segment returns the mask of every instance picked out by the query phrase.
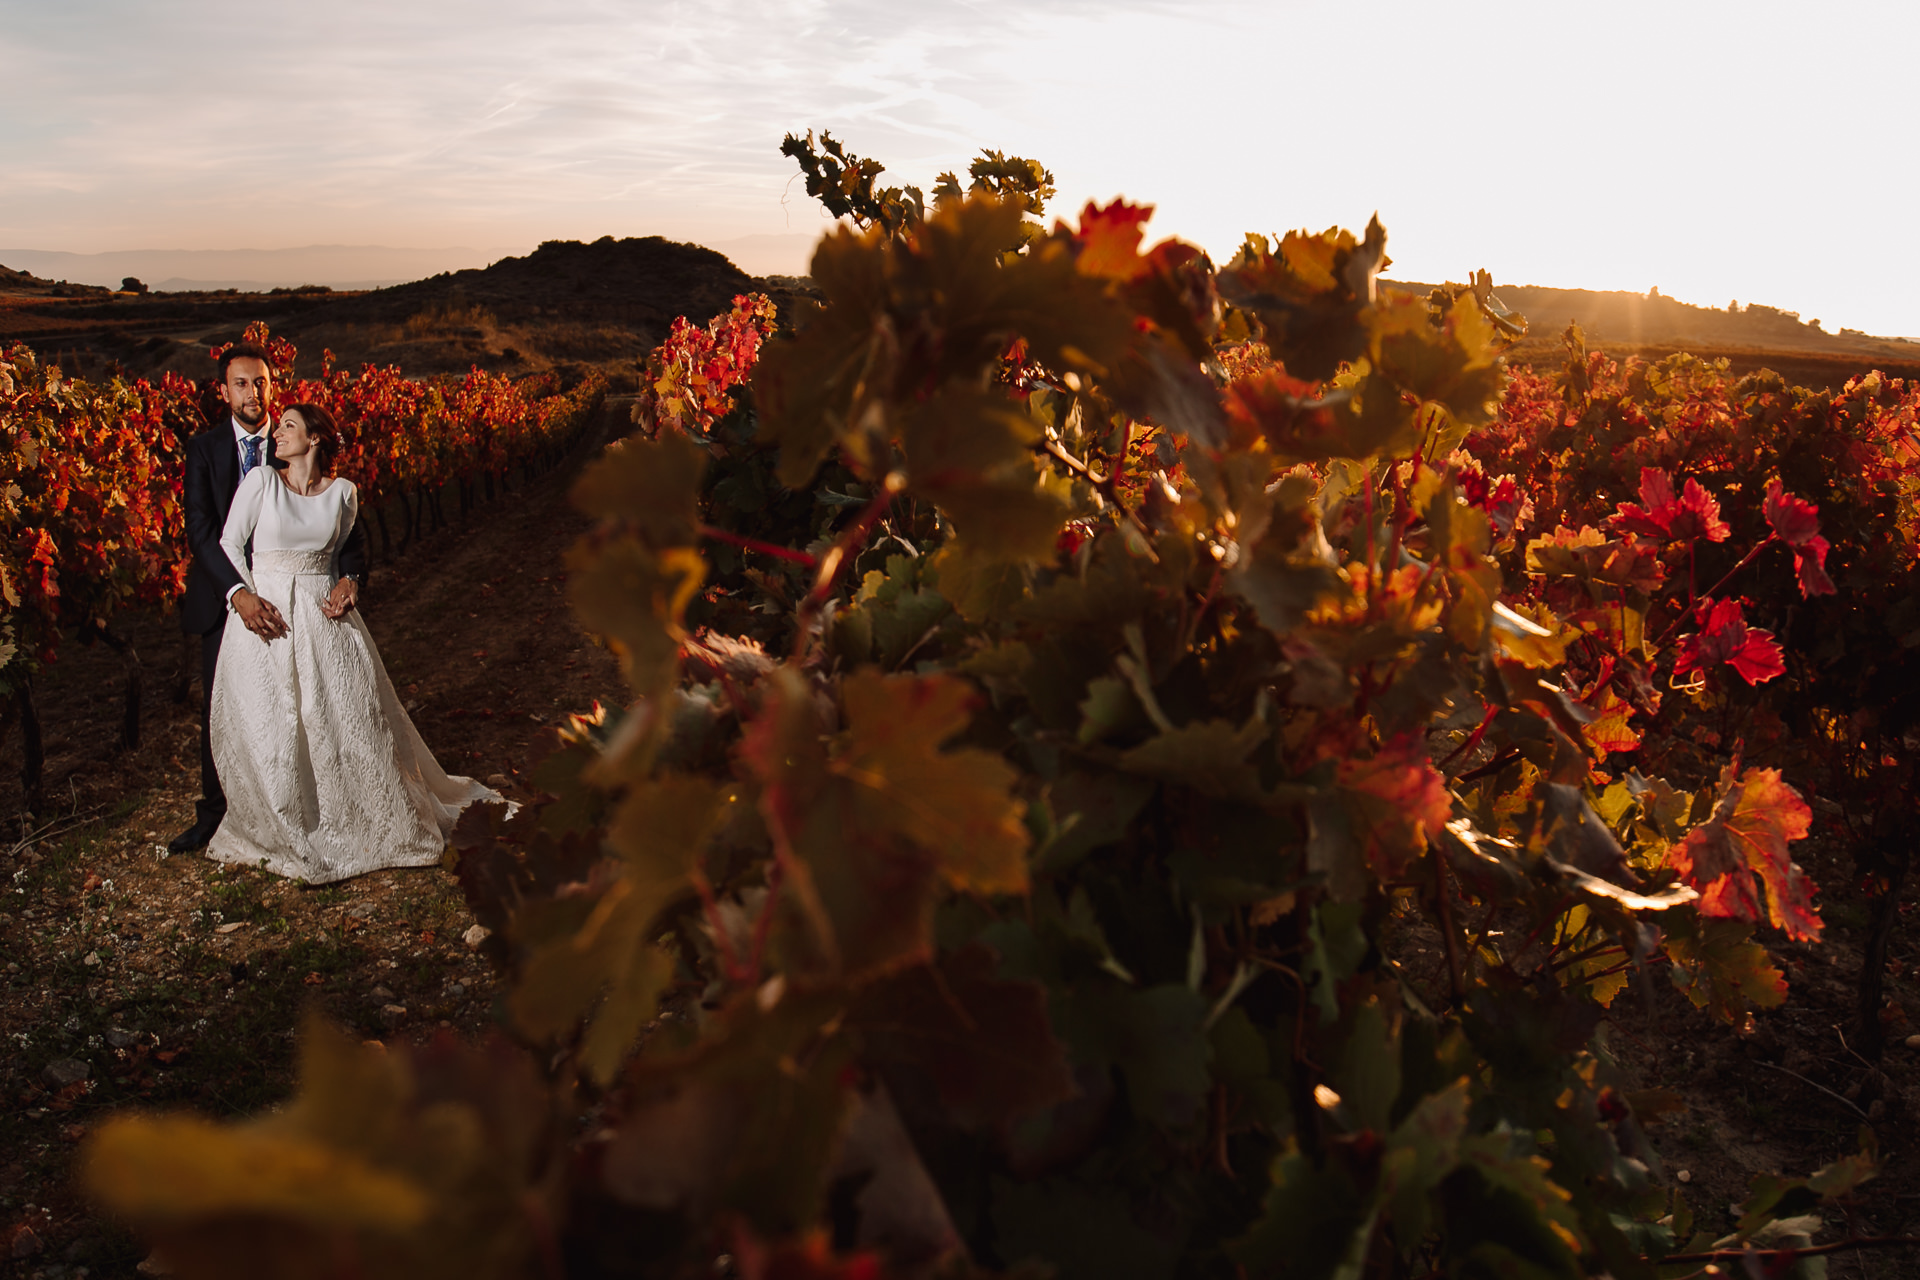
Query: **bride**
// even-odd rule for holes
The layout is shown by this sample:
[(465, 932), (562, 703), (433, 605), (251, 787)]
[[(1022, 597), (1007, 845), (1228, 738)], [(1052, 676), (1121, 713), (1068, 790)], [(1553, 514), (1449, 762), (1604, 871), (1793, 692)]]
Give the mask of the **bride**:
[(227, 812), (209, 847), (210, 858), (255, 866), (308, 883), (325, 883), (388, 867), (421, 866), (437, 863), (461, 808), (498, 795), (470, 778), (449, 776), (436, 763), (399, 701), (370, 634), (356, 610), (358, 583), (337, 577), (336, 555), (357, 517), (358, 499), (353, 482), (330, 475), (340, 433), (325, 409), (303, 403), (286, 409), (273, 431), (275, 454), (286, 467), (258, 466), (240, 483), (221, 540), (247, 591), (276, 606), (284, 624), (270, 640), (247, 630), (237, 610), (229, 612), (212, 697), (210, 728), (213, 757), (229, 802)]

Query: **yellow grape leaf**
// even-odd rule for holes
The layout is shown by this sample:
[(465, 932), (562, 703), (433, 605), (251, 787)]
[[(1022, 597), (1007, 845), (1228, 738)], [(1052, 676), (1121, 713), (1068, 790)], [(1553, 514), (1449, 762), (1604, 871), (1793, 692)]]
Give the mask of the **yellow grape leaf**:
[(1504, 657), (1531, 668), (1557, 667), (1564, 663), (1566, 646), (1571, 636), (1551, 607), (1543, 603), (1523, 603), (1515, 607), (1496, 601), (1492, 606), (1494, 638)]
[(609, 445), (604, 454), (584, 470), (571, 495), (576, 506), (592, 516), (626, 523), (635, 528), (645, 544), (656, 549), (694, 544), (699, 523), (697, 506), (707, 454), (686, 436), (668, 432), (655, 442), (636, 436)]
[(999, 559), (956, 538), (937, 551), (932, 558), (934, 585), (964, 619), (976, 622), (1008, 610), (1027, 593), (1027, 572), (1023, 563)]
[(1016, 771), (997, 755), (971, 747), (942, 752), (940, 746), (966, 728), (975, 694), (968, 682), (952, 677), (884, 676), (868, 668), (846, 677), (842, 685), (847, 731), (829, 766), (833, 773), (858, 787), (855, 811), (871, 825), (890, 827), (938, 855), (942, 877), (958, 889), (982, 893), (1020, 893), (1027, 888), (1026, 852), (1029, 840), (1021, 803), (1012, 793)]
[(647, 942), (647, 931), (660, 901), (623, 879), (611, 883), (577, 932), (549, 940), (532, 951), (507, 1001), (516, 1027), (531, 1040), (546, 1040), (566, 1033), (591, 1010), (611, 984), (613, 993), (597, 1013), (589, 1037), (592, 1054), (589, 1067), (603, 1083), (610, 1078), (620, 1056), (652, 1013), (655, 1001), (671, 975), (671, 964)]
[(668, 688), (676, 671), (685, 608), (704, 578), (705, 564), (697, 551), (688, 545), (657, 552), (631, 536), (620, 536), (599, 547), (584, 542), (568, 554), (568, 588), (577, 616), (586, 627), (607, 637), (618, 654), (631, 687), (642, 696), (658, 696)]
[(591, 1020), (581, 1048), (581, 1060), (590, 1075), (603, 1084), (611, 1079), (641, 1026), (653, 1016), (659, 995), (672, 978), (672, 959), (647, 942), (659, 912), (689, 888), (691, 875), (728, 799), (720, 785), (687, 775), (670, 775), (638, 784), (622, 803), (611, 824), (610, 841), (622, 857), (622, 871), (578, 926), (535, 944), (507, 1003), (517, 1026), (532, 1039), (543, 1039), (563, 1034), (592, 1009)]
[(733, 798), (725, 787), (707, 779), (687, 774), (661, 775), (636, 786), (620, 804), (609, 829), (609, 841), (622, 856), (625, 880), (642, 899), (652, 902), (655, 913), (688, 887), (690, 871), (697, 865), (708, 840)]
[(290, 1132), (217, 1124), (192, 1116), (134, 1117), (112, 1120), (93, 1140), (85, 1158), (83, 1179), (90, 1193), (116, 1215), (145, 1228), (214, 1216), (260, 1214), (327, 1228), (402, 1230), (421, 1224), (429, 1209), (428, 1197), (415, 1182), (323, 1141)]
[(648, 946), (632, 956), (623, 973), (618, 974), (584, 1036), (580, 1048), (580, 1060), (589, 1077), (604, 1087), (613, 1080), (641, 1028), (656, 1014), (660, 993), (672, 982), (674, 959), (661, 948)]
[(1431, 539), (1430, 562), (1444, 567), (1455, 596), (1447, 614), (1448, 634), (1463, 648), (1476, 653), (1483, 648), (1491, 626), (1494, 601), (1501, 585), (1501, 572), (1487, 554), (1492, 540), (1490, 523), (1484, 511), (1460, 501), (1453, 485), (1441, 486), (1426, 510)]
[(1609, 752), (1627, 752), (1639, 748), (1641, 737), (1627, 723), (1634, 708), (1608, 685), (1594, 702), (1587, 705), (1596, 718), (1580, 728), (1588, 744), (1595, 749), (1598, 759), (1604, 760)]
[(849, 443), (860, 425), (849, 421), (853, 400), (867, 384), (881, 348), (882, 321), (889, 299), (888, 281), (891, 241), (884, 229), (877, 226), (863, 235), (842, 226), (819, 241), (809, 271), (827, 303), (808, 317), (793, 336), (779, 335), (768, 341), (755, 368), (753, 389), (766, 439), (779, 446), (778, 480), (790, 488), (803, 488), (835, 443)]

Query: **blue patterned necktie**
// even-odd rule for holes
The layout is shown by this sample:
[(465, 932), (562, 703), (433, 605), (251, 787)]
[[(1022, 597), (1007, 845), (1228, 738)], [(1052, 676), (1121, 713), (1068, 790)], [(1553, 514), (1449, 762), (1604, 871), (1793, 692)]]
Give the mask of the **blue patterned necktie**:
[(258, 466), (260, 461), (260, 439), (256, 436), (249, 436), (243, 443), (245, 454), (242, 464), (242, 479)]

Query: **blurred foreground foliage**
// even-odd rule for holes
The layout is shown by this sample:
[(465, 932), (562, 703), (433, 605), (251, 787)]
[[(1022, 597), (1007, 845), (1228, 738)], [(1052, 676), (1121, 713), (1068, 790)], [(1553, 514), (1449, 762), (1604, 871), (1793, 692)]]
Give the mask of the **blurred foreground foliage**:
[[(1117, 202), (1045, 228), (1046, 171), (994, 153), (934, 194), (877, 187), (878, 164), (791, 137), (813, 192), (858, 224), (825, 237), (812, 262), (819, 300), (760, 348), (754, 299), (656, 361), (640, 428), (582, 476), (575, 499), (597, 520), (568, 576), (578, 616), (620, 654), (632, 694), (623, 711), (583, 716), (505, 807), (469, 811), (454, 836), (457, 872), (509, 983), (496, 1045), (361, 1049), (309, 1027), (297, 1101), (248, 1127), (128, 1119), (98, 1135), (87, 1171), (92, 1190), (192, 1275), (953, 1276), (1653, 1276), (1663, 1255), (1713, 1246), (1659, 1166), (1605, 1041), (1605, 1006), (1668, 980), (1732, 1021), (1785, 997), (1756, 928), (1818, 931), (1810, 889), (1788, 859), (1807, 806), (1771, 769), (1669, 781), (1607, 764), (1626, 748), (1574, 671), (1588, 603), (1554, 596), (1555, 573), (1590, 582), (1667, 551), (1576, 535), (1512, 559), (1521, 495), (1460, 447), (1495, 417), (1508, 379), (1501, 352), (1522, 326), (1479, 279), (1420, 297), (1379, 289), (1384, 229), (1251, 238), (1224, 268), (1176, 240), (1143, 248), (1148, 209)], [(1867, 1153), (1799, 1181), (1769, 1179), (1723, 1247), (1804, 1243), (1816, 1209), (1874, 1173)], [(748, 360), (754, 376), (729, 413), (719, 397)]]

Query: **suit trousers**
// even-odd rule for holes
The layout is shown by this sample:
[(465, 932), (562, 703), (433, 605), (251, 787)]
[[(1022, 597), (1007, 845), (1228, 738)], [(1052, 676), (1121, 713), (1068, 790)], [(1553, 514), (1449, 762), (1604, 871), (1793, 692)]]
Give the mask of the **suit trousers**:
[(200, 744), (202, 795), (196, 803), (197, 818), (200, 823), (217, 822), (225, 815), (227, 803), (214, 760), (210, 737), (210, 710), (216, 670), (226, 621), (223, 614), (221, 624), (201, 635), (201, 657), (203, 684)]

